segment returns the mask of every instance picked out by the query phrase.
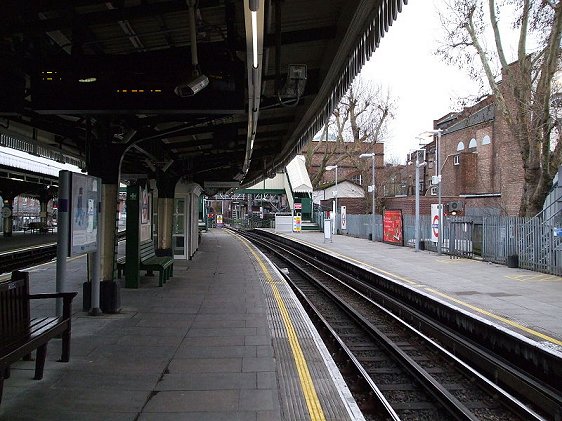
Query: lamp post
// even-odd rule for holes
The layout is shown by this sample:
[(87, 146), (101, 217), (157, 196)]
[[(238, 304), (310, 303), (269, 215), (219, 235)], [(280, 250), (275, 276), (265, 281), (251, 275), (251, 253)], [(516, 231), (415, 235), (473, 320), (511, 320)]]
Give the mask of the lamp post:
[[(420, 183), (420, 168), (426, 165), (425, 158), (425, 149), (415, 149), (416, 156), (415, 163), (415, 252), (419, 252), (420, 230), (420, 191), (419, 187)], [(420, 163), (420, 152), (422, 155), (422, 163)]]
[(373, 152), (371, 153), (366, 153), (360, 154), (359, 158), (372, 158), (372, 182), (371, 186), (372, 196), (372, 240), (375, 241), (375, 202), (376, 198), (375, 185), (375, 157), (377, 155)]
[(437, 245), (438, 255), (442, 255), (442, 238), (443, 234), (442, 229), (443, 224), (442, 223), (443, 214), (442, 207), (441, 177), (440, 170), (440, 144), (442, 132), (442, 129), (438, 129), (434, 130), (429, 130), (421, 134), (428, 134), (437, 135), (436, 151), (435, 172), (435, 178), (437, 182), (438, 186), (438, 232)]
[(338, 191), (338, 165), (331, 165), (326, 167), (327, 172), (328, 171), (335, 170), (335, 193), (334, 191), (335, 204), (334, 221), (333, 234), (336, 234), (336, 229), (338, 209), (337, 205)]

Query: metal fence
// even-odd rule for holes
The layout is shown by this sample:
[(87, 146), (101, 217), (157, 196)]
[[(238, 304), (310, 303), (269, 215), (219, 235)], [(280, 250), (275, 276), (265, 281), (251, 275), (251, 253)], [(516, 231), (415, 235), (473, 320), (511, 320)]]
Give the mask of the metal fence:
[(558, 236), (560, 224), (552, 219), (545, 221), (540, 218), (502, 217), (488, 217), (483, 220), (483, 242), (482, 257), (486, 260), (507, 265), (511, 267), (518, 267), (535, 271), (557, 275), (562, 275), (562, 237)]
[[(442, 226), (443, 231), (442, 252), (452, 257), (472, 258), (478, 256), (486, 261), (562, 276), (562, 211), (548, 216), (543, 215), (531, 218), (490, 216), (484, 214), (459, 217), (445, 217)], [(347, 215), (347, 230), (339, 233), (359, 238), (370, 239), (374, 237), (374, 241), (382, 241), (383, 226), (382, 215), (376, 215), (374, 221), (371, 215)], [(432, 241), (431, 217), (427, 215), (420, 215), (420, 249), (437, 252), (437, 242)], [(403, 215), (403, 230), (404, 246), (415, 247), (415, 215)], [(321, 212), (316, 212), (314, 220), (322, 230), (325, 215)], [(340, 219), (338, 215), (337, 226), (340, 226)]]

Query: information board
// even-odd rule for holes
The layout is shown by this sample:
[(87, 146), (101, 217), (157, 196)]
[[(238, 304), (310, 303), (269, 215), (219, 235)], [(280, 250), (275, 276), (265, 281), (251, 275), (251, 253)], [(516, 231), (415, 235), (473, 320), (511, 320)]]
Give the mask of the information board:
[(90, 252), (97, 251), (97, 233), (98, 227), (99, 209), (101, 198), (101, 180), (98, 178), (77, 173), (71, 173), (70, 206), (70, 246), (69, 255), (74, 256)]
[(297, 214), (293, 216), (293, 231), (296, 232), (301, 232), (302, 224), (301, 214)]

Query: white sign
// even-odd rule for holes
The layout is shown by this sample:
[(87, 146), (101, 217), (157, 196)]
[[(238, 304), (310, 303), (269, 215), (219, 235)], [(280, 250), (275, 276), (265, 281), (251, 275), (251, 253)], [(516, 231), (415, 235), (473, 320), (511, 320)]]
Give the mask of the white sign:
[(324, 241), (325, 243), (327, 239), (328, 240), (331, 242), (332, 242), (332, 231), (331, 226), (332, 220), (330, 219), (324, 219)]
[(437, 242), (439, 237), (439, 220), (441, 216), (442, 218), (442, 212), (443, 211), (439, 212), (439, 205), (437, 204), (432, 204), (431, 207), (431, 241), (433, 242)]
[(346, 230), (347, 228), (346, 207), (347, 206), (341, 206), (341, 215), (340, 213), (341, 228), (342, 230)]

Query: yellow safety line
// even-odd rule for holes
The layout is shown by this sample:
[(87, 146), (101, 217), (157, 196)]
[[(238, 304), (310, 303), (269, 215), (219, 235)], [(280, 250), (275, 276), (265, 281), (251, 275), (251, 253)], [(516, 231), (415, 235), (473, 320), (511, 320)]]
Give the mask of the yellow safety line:
[[(542, 333), (526, 327), (509, 319), (502, 317), (488, 311), (475, 306), (441, 292), (433, 288), (425, 287), (425, 290), (429, 291), (435, 294), (480, 313), (505, 323), (513, 327), (521, 330), (534, 336), (555, 344), (562, 346), (562, 341), (551, 337)], [(286, 237), (292, 240), (298, 241), (322, 250), (368, 267), (397, 279), (408, 283), (414, 286), (423, 286), (408, 279), (376, 267), (356, 259), (338, 253), (328, 249), (324, 249), (318, 245), (301, 240), (295, 240), (291, 237)]]
[(526, 327), (518, 323), (506, 318), (497, 315), (488, 311), (475, 306), (441, 292), (432, 288), (424, 288), (427, 290), (435, 294), (445, 298), (480, 313), (505, 323), (511, 326), (521, 330), (545, 340), (558, 345), (562, 346), (562, 341), (556, 339), (544, 334), (534, 330)]
[(325, 421), (326, 419), (323, 411), (305, 358), (294, 327), (287, 309), (275, 282), (264, 262), (245, 239), (240, 238), (256, 259), (267, 281), (271, 288), (281, 314), (284, 325), (286, 329), (290, 346), (292, 351), (304, 396), (311, 420), (312, 421)]

